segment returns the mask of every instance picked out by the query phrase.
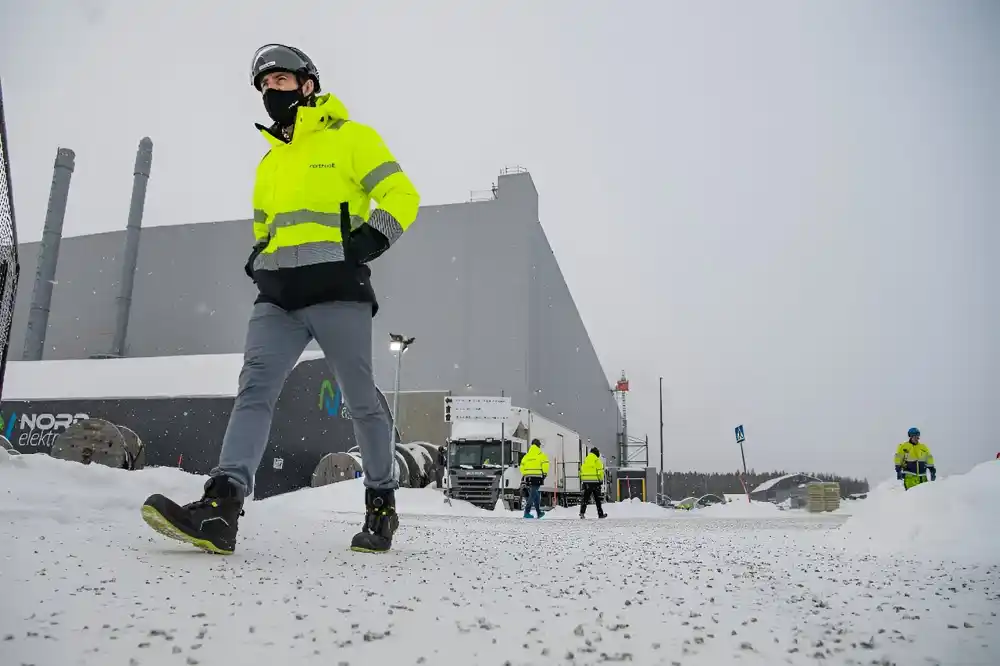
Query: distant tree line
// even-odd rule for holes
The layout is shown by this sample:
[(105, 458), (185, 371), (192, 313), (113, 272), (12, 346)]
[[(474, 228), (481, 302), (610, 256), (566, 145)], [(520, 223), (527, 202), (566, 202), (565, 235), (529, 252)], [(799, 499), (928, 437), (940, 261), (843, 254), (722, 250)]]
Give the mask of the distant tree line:
[[(698, 497), (707, 494), (736, 494), (745, 492), (740, 481), (741, 471), (727, 473), (675, 472), (667, 472), (664, 476), (665, 492), (670, 499), (677, 500), (692, 496)], [(840, 486), (841, 496), (846, 497), (852, 494), (869, 492), (869, 484), (867, 479), (860, 479), (824, 473), (802, 472), (826, 482), (838, 482)], [(776, 471), (759, 473), (751, 469), (745, 479), (747, 490), (751, 491), (765, 481), (788, 474), (783, 471)]]

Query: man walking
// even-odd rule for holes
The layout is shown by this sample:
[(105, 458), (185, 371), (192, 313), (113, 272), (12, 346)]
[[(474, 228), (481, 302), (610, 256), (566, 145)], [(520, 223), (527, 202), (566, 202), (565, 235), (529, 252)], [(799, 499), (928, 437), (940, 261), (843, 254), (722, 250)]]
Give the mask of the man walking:
[(527, 453), (522, 457), (519, 467), (522, 476), (522, 480), (528, 492), (527, 501), (525, 505), (524, 518), (532, 518), (531, 509), (535, 508), (537, 519), (545, 515), (540, 506), (540, 488), (548, 474), (550, 465), (548, 457), (541, 449), (541, 441), (535, 437), (531, 442)]
[(445, 450), (444, 446), (438, 446), (435, 471), (436, 488), (441, 489), (444, 475), (447, 468), (447, 462)]
[(378, 309), (367, 264), (385, 252), (416, 219), (420, 202), (417, 191), (374, 129), (349, 119), (345, 105), (332, 94), (321, 94), (319, 72), (311, 59), (298, 48), (270, 43), (254, 53), (249, 80), (260, 95), (273, 124), (256, 126), (271, 148), (258, 165), (253, 195), (255, 244), (244, 269), (259, 291), (248, 326), (239, 389), (223, 441), (218, 465), (212, 470), (201, 499), (181, 507), (159, 493), (148, 497), (142, 509), (143, 519), (156, 531), (214, 553), (231, 554), (235, 548), (238, 521), (268, 441), (273, 413), (284, 382), (311, 339), (317, 341), (340, 387), (352, 418), (363, 461), (366, 513), (362, 530), (351, 540), (354, 551), (387, 552), (398, 525), (394, 493), (399, 484), (393, 473), (394, 452), (389, 417), (378, 400), (372, 372), (372, 320)]
[(904, 489), (908, 490), (913, 487), (927, 481), (927, 473), (929, 472), (931, 481), (936, 481), (936, 469), (934, 459), (928, 446), (920, 441), (920, 431), (916, 428), (910, 428), (908, 432), (908, 440), (898, 445), (894, 458), (894, 462), (897, 479), (903, 481)]
[(588, 503), (588, 499), (592, 497), (600, 520), (606, 517), (602, 504), (601, 490), (604, 479), (604, 468), (598, 447), (593, 447), (581, 465), (580, 470), (580, 478), (583, 489), (583, 495), (580, 507), (580, 518), (584, 519)]

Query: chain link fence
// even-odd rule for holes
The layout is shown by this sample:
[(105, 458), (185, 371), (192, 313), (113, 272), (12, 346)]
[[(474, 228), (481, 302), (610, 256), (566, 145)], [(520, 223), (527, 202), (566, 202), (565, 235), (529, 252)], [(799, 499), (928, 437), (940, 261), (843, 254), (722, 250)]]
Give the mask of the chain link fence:
[(13, 201), (13, 194), (7, 133), (4, 110), (2, 84), (0, 87), (0, 398), (2, 398), (5, 372), (7, 363), (20, 268), (18, 258), (17, 240)]

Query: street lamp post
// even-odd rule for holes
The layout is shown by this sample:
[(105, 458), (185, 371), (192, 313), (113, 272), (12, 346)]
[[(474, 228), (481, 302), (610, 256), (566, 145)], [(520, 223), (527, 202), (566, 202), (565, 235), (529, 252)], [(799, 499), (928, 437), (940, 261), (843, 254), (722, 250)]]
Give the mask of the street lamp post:
[(663, 432), (664, 425), (663, 416), (663, 377), (659, 377), (659, 413), (660, 421), (659, 425), (660, 455), (660, 467), (659, 471), (660, 475), (660, 504), (664, 502), (663, 497), (665, 493), (664, 447)]
[(393, 407), (392, 414), (392, 432), (393, 444), (397, 443), (396, 436), (398, 432), (398, 413), (400, 382), (401, 360), (403, 355), (409, 346), (414, 342), (415, 338), (406, 338), (402, 334), (389, 333), (390, 340), (389, 349), (396, 354), (397, 361), (396, 366)]

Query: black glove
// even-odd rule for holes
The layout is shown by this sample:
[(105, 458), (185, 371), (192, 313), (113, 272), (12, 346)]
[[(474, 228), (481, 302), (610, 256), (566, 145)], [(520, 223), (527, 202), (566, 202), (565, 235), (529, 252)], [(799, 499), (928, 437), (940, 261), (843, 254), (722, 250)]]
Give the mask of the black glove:
[(386, 236), (368, 224), (363, 224), (351, 232), (345, 246), (345, 253), (356, 261), (361, 264), (367, 263), (377, 258), (389, 248), (390, 244)]
[(895, 466), (896, 476), (897, 480), (903, 480), (904, 478), (904, 474), (901, 466)]
[(245, 265), (245, 272), (253, 281), (253, 264), (256, 258), (268, 244), (268, 240), (266, 239), (255, 244)]
[(936, 478), (936, 468), (933, 466), (928, 466), (928, 470), (930, 473), (930, 480), (935, 482)]

